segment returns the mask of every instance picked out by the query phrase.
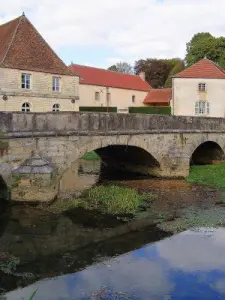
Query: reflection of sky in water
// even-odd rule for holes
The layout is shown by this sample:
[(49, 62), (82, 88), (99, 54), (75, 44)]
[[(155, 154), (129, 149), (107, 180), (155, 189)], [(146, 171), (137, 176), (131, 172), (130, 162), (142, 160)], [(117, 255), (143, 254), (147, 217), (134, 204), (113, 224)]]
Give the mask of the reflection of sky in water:
[[(214, 230), (189, 231), (150, 245), (107, 261), (91, 266), (80, 272), (73, 274), (65, 275), (51, 279), (43, 280), (26, 288), (12, 292), (7, 294), (7, 300), (29, 299), (29, 297), (36, 288), (39, 288), (34, 300), (90, 299), (90, 296), (98, 290), (107, 288), (113, 291), (124, 293), (131, 297), (127, 299), (153, 300), (200, 299), (225, 299), (225, 229), (216, 229)], [(105, 299), (110, 299), (110, 297), (105, 296)], [(112, 299), (122, 299), (118, 297)]]

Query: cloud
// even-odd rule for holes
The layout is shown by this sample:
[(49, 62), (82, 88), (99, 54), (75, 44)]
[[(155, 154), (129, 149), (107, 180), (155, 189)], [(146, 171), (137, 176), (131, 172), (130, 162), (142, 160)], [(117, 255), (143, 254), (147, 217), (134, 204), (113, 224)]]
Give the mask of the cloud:
[[(196, 32), (208, 31), (217, 36), (223, 35), (225, 29), (224, 20), (225, 0), (166, 0), (162, 1), (152, 0), (68, 0), (61, 1), (57, 0), (10, 0), (2, 2), (1, 7), (0, 22), (3, 22), (19, 15), (23, 10), (37, 28), (54, 48), (60, 53), (61, 46), (75, 48), (78, 46), (88, 47), (91, 52), (91, 46), (106, 46), (110, 47), (112, 55), (109, 57), (119, 57), (124, 60), (129, 61), (133, 61), (141, 58), (152, 57), (184, 57), (185, 54), (186, 44)], [(70, 57), (69, 61), (74, 58)]]
[(225, 271), (225, 250), (224, 252), (225, 244), (225, 230), (222, 228), (218, 229), (200, 230), (196, 232), (188, 231), (180, 234), (172, 238), (172, 242), (168, 242), (168, 240), (165, 240), (157, 244), (157, 249), (161, 257), (169, 262), (171, 268), (180, 270), (184, 272), (210, 271), (214, 270), (221, 271)]
[(7, 295), (7, 300), (16, 300), (21, 298), (28, 299), (32, 292), (37, 289), (37, 295), (35, 299), (46, 299), (50, 300), (71, 299), (79, 299), (84, 296), (89, 296), (102, 289), (112, 289), (113, 291), (131, 294), (136, 291), (140, 300), (150, 299), (158, 300), (171, 293), (174, 287), (174, 285), (170, 282), (163, 266), (157, 262), (147, 259), (143, 257), (135, 256), (131, 253), (129, 253), (113, 259), (91, 266), (80, 272), (50, 279), (40, 281), (28, 287), (8, 293)]

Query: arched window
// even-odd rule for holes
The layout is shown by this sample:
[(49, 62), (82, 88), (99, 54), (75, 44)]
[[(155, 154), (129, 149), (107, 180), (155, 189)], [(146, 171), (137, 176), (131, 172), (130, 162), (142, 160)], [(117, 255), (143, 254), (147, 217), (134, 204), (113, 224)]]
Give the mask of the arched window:
[(59, 112), (60, 110), (60, 105), (58, 104), (54, 104), (52, 110), (54, 112)]
[(26, 102), (22, 104), (22, 110), (21, 108), (22, 112), (30, 112), (30, 104), (27, 102)]

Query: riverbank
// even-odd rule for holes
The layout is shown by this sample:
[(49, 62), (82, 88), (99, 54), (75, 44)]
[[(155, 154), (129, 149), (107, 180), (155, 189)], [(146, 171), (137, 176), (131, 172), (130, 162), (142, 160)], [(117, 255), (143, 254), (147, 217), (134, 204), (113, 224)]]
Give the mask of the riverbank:
[(190, 167), (190, 174), (186, 179), (186, 181), (190, 183), (195, 184), (207, 185), (215, 187), (219, 189), (225, 189), (225, 164), (216, 164), (214, 165), (200, 165), (196, 166), (196, 165)]

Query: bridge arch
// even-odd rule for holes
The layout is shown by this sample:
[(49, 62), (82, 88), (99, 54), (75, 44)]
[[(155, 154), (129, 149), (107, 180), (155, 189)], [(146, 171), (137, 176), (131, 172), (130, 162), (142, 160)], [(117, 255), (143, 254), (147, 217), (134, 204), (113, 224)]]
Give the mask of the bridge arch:
[(158, 176), (161, 170), (160, 165), (160, 157), (156, 151), (149, 152), (149, 148), (148, 143), (138, 138), (135, 139), (131, 137), (128, 138), (124, 136), (117, 136), (108, 138), (102, 137), (96, 139), (92, 139), (92, 138), (81, 146), (78, 147), (78, 151), (74, 152), (68, 157), (70, 164), (66, 166), (62, 172), (63, 173), (73, 164), (80, 158), (85, 154), (89, 152), (94, 151), (99, 155), (104, 165), (108, 167), (108, 170), (118, 170), (155, 176)]
[(4, 200), (8, 200), (9, 196), (9, 190), (7, 185), (5, 181), (1, 175), (0, 176), (0, 201)]
[(219, 142), (208, 140), (209, 141), (205, 141), (199, 144), (193, 152), (190, 159), (190, 164), (202, 165), (211, 164), (223, 161), (225, 157), (224, 151), (222, 147)]

